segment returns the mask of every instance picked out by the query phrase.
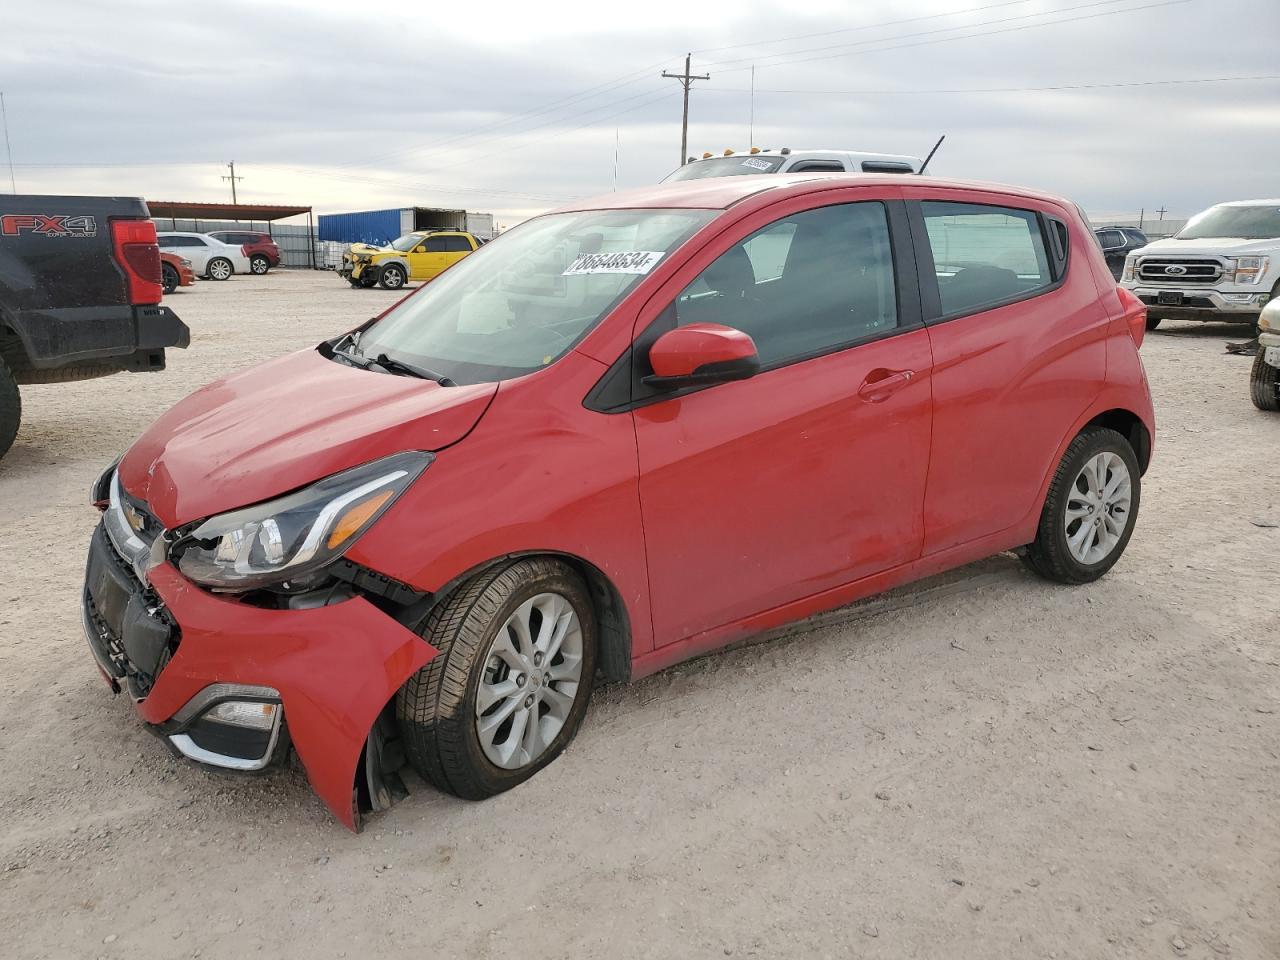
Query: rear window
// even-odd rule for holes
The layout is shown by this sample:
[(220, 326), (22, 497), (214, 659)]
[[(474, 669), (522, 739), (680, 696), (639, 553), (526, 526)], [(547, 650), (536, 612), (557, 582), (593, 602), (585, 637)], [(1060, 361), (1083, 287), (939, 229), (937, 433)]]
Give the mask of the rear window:
[(922, 208), (934, 262), (943, 316), (950, 316), (970, 313), (1030, 296), (1053, 285), (1054, 280), (1038, 215), (1032, 211), (988, 205), (933, 201), (925, 201)]

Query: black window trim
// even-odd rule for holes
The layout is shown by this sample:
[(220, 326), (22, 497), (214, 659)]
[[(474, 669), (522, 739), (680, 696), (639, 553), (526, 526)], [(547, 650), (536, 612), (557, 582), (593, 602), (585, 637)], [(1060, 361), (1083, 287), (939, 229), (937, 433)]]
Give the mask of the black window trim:
[(837, 159), (825, 159), (815, 158), (813, 159), (800, 159), (785, 171), (789, 173), (810, 172), (838, 173), (846, 173), (850, 171), (844, 162)]
[[(861, 203), (878, 203), (884, 206), (889, 233), (899, 320), (898, 326), (763, 365), (752, 380), (772, 371), (923, 329), (926, 322), (922, 313), (923, 292), (918, 271), (913, 232), (908, 220), (907, 201), (888, 197), (871, 197), (824, 204), (782, 215), (773, 221), (827, 207)], [(583, 406), (598, 413), (617, 414), (718, 387), (723, 384), (696, 385), (675, 390), (660, 390), (642, 382), (652, 371), (647, 362), (648, 350), (659, 337), (676, 326), (675, 298), (634, 339), (587, 394)], [(735, 245), (758, 231), (761, 227), (735, 241)]]
[[(1034, 207), (1019, 206), (1014, 202), (993, 203), (979, 200), (953, 200), (948, 198), (907, 199), (907, 215), (916, 251), (916, 261), (924, 324), (929, 326), (975, 315), (1044, 296), (1058, 290), (1065, 284), (1071, 265), (1070, 232), (1064, 220)], [(935, 265), (923, 213), (923, 202), (948, 203), (969, 206), (983, 206), (995, 209), (1010, 209), (1035, 215), (1053, 279), (1051, 284), (1020, 294), (982, 305), (976, 308), (947, 314), (943, 314)], [(1067, 249), (1062, 250), (1053, 228), (1054, 223), (1061, 225), (1068, 239)]]

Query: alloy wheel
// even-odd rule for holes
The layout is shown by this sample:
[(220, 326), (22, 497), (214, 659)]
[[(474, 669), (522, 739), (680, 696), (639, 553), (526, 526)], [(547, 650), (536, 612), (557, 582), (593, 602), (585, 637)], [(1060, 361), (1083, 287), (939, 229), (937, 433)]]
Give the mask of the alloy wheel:
[(209, 265), (209, 272), (211, 277), (216, 280), (226, 280), (232, 275), (232, 268), (230, 263), (223, 259), (216, 259)]
[(1064, 520), (1067, 545), (1073, 557), (1082, 564), (1091, 565), (1103, 561), (1113, 552), (1123, 536), (1129, 522), (1132, 497), (1132, 480), (1128, 466), (1122, 458), (1115, 453), (1104, 451), (1087, 460), (1071, 485), (1064, 513)]
[(490, 646), (476, 696), (476, 731), (487, 760), (502, 769), (515, 770), (535, 762), (549, 747), (565, 725), (582, 681), (583, 636), (578, 614), (569, 600), (557, 593), (541, 593), (522, 603), (499, 628)]

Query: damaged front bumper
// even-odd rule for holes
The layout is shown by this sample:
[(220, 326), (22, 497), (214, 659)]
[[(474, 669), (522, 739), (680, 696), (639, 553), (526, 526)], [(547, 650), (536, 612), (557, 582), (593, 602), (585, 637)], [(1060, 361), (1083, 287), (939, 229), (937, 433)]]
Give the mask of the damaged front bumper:
[(382, 712), (402, 684), (439, 652), (375, 605), (359, 596), (308, 609), (269, 609), (210, 594), (191, 583), (169, 564), (162, 562), (147, 571), (145, 582), (114, 547), (101, 524), (91, 540), (82, 613), (86, 636), (98, 666), (113, 690), (127, 690), (140, 717), (179, 754), (207, 765), (247, 772), (268, 768), (295, 749), (316, 792), (340, 821), (358, 830), (357, 774), (364, 778), (377, 757), (365, 758), (366, 743)]

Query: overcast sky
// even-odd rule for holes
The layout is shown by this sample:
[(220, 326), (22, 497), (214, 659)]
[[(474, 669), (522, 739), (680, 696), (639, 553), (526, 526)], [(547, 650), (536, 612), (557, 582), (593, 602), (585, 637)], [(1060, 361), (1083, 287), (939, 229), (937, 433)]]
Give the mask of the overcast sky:
[[(616, 142), (619, 188), (660, 181), (676, 164), (679, 150), (680, 86), (658, 74), (681, 69), (685, 51), (709, 81), (695, 83), (691, 104), (690, 153), (759, 146), (852, 148), (923, 155), (940, 133), (948, 134), (935, 173), (1029, 185), (1071, 196), (1097, 217), (1164, 208), (1181, 217), (1221, 200), (1280, 196), (1280, 0), (945, 0), (779, 3), (604, 2), (336, 3), (299, 0), (140, 3), (123, 0), (2, 0), (5, 42), (0, 48), (0, 88), (4, 93), (19, 192), (139, 194), (154, 200), (230, 200), (224, 163), (236, 160), (240, 200), (308, 204), (323, 212), (419, 204), (493, 211), (504, 225), (567, 200), (612, 190)], [(1274, 79), (1195, 83), (1167, 82), (1263, 76)], [(752, 131), (751, 65), (756, 66)], [(0, 164), (0, 190), (10, 186)]]

